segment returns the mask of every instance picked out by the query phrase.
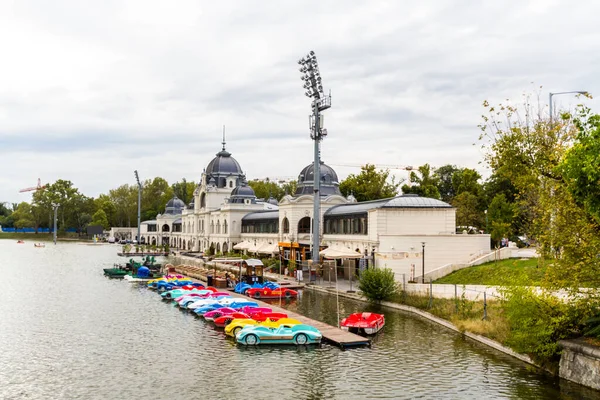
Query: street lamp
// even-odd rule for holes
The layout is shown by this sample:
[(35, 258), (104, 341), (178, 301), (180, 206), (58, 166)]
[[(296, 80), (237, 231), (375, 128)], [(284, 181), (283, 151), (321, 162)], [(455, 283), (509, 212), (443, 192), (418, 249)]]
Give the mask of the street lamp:
[(425, 283), (424, 278), (425, 280), (425, 246), (426, 242), (422, 242), (422, 281), (423, 285)]
[(325, 95), (323, 91), (322, 80), (319, 70), (316, 56), (313, 50), (297, 62), (301, 66), (299, 70), (303, 75), (301, 78), (304, 83), (303, 88), (306, 89), (305, 95), (313, 99), (311, 105), (313, 113), (309, 118), (309, 123), (311, 132), (310, 136), (314, 143), (313, 191), (314, 195), (312, 250), (313, 265), (317, 265), (320, 261), (319, 257), (320, 231), (319, 227), (320, 223), (320, 141), (327, 135), (327, 131), (323, 127), (323, 122), (320, 116), (321, 112), (331, 107), (331, 95)]
[(56, 246), (57, 238), (57, 211), (60, 204), (56, 203), (52, 203), (52, 205), (54, 212), (54, 220), (53, 239), (54, 243)]
[(565, 92), (556, 92), (554, 93), (550, 92), (549, 95), (549, 105), (550, 123), (552, 123), (553, 117), (553, 111), (552, 100), (553, 96), (557, 95), (570, 94), (577, 94), (588, 95), (588, 91), (567, 91)]
[(140, 228), (141, 222), (141, 196), (142, 186), (139, 179), (138, 171), (136, 169), (134, 172), (138, 187), (138, 203), (137, 224), (137, 241), (138, 245), (141, 244), (141, 226)]

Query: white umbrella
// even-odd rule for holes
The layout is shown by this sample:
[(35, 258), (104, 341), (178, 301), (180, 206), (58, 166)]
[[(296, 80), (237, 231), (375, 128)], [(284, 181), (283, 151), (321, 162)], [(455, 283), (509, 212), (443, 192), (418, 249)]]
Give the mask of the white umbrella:
[(233, 246), (233, 249), (238, 250), (243, 250), (247, 249), (250, 245), (250, 243), (246, 241), (243, 241)]
[(258, 253), (269, 254), (275, 254), (279, 252), (279, 248), (278, 244), (275, 244), (265, 243), (260, 246), (259, 246), (257, 251)]
[(331, 246), (322, 251), (321, 250), (319, 254), (325, 258), (331, 259), (346, 258), (355, 259), (362, 258), (364, 255), (351, 249), (343, 247), (337, 247)]
[(248, 252), (253, 253), (257, 252), (257, 251), (259, 247), (255, 244), (250, 244), (246, 249)]

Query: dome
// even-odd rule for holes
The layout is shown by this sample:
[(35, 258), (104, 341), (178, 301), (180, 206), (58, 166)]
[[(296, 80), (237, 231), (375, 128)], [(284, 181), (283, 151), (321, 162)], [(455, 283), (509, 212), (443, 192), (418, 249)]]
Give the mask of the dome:
[(230, 153), (223, 149), (223, 150), (216, 154), (216, 157), (210, 162), (206, 168), (206, 174), (242, 174), (242, 170), (238, 162), (232, 157)]
[(231, 194), (232, 198), (234, 196), (246, 196), (255, 197), (255, 193), (251, 186), (244, 185), (242, 186), (238, 186), (232, 190)]
[[(336, 172), (329, 166), (321, 162), (320, 165), (320, 196), (326, 196), (334, 194), (340, 195), (338, 178)], [(313, 194), (314, 168), (314, 162), (302, 169), (299, 175), (297, 187), (295, 194), (297, 196), (307, 194)]]
[(165, 214), (181, 214), (183, 208), (185, 208), (185, 203), (176, 196), (175, 195), (172, 199), (167, 202), (165, 209)]
[(231, 203), (247, 203), (247, 201), (254, 203), (256, 202), (256, 196), (254, 190), (243, 181), (242, 185), (237, 186), (232, 190), (231, 195), (228, 202)]

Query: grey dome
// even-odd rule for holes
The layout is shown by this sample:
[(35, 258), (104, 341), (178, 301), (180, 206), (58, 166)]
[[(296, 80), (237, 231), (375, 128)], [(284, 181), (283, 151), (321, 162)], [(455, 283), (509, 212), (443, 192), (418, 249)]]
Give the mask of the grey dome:
[(228, 201), (230, 203), (246, 203), (246, 200), (248, 200), (252, 203), (256, 203), (256, 198), (254, 190), (243, 181), (242, 185), (237, 186), (232, 190), (231, 195)]
[[(321, 162), (320, 165), (320, 196), (326, 196), (335, 194), (340, 195), (339, 184), (337, 173), (331, 167)], [(313, 194), (314, 174), (314, 162), (302, 169), (299, 175), (297, 187), (295, 194), (297, 196), (307, 194)]]
[(238, 162), (232, 157), (230, 153), (225, 150), (223, 150), (217, 153), (215, 158), (210, 162), (206, 168), (207, 175), (222, 174), (242, 174), (242, 169)]
[(165, 214), (180, 214), (182, 213), (182, 209), (185, 208), (185, 203), (176, 196), (175, 195), (172, 199), (167, 202), (165, 209)]

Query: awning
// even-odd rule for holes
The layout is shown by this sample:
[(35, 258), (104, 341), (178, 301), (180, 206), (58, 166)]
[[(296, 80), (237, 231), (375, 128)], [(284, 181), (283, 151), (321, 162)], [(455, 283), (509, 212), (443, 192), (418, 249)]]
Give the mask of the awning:
[(257, 252), (259, 245), (254, 244), (250, 244), (246, 249), (248, 252), (253, 253)]
[(274, 254), (279, 253), (279, 248), (278, 244), (274, 244), (264, 243), (258, 248), (257, 252), (259, 253), (268, 254)]
[(243, 241), (233, 246), (233, 249), (236, 250), (246, 250), (250, 245), (250, 243), (246, 241)]
[(256, 266), (263, 266), (263, 264), (261, 260), (255, 259), (247, 259), (242, 262), (246, 263), (249, 266), (255, 267)]
[(364, 255), (349, 248), (341, 247), (328, 247), (328, 248), (319, 252), (319, 254), (325, 258), (331, 259), (346, 258), (355, 259), (362, 258)]

